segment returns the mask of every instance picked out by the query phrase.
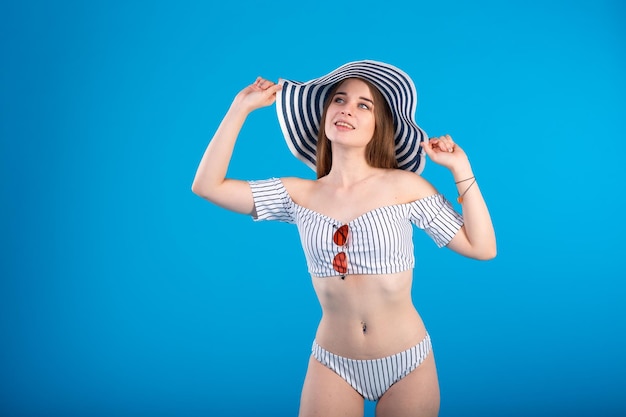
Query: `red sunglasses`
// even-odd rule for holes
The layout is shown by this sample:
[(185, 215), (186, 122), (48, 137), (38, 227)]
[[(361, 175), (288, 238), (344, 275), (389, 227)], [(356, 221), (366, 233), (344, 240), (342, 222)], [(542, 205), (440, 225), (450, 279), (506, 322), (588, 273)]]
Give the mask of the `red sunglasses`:
[[(344, 251), (337, 253), (333, 259), (333, 269), (341, 274), (343, 274), (341, 278), (345, 280), (345, 275), (347, 272), (347, 256)], [(349, 228), (347, 224), (341, 226), (337, 229), (333, 235), (333, 242), (337, 245), (341, 247), (346, 245), (348, 238)]]

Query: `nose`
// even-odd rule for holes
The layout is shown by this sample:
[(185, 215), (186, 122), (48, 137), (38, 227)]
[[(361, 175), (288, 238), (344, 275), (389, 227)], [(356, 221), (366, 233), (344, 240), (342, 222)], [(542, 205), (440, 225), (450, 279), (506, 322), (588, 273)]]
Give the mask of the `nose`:
[(349, 108), (345, 108), (341, 110), (341, 114), (347, 115), (351, 116), (352, 114), (351, 110)]

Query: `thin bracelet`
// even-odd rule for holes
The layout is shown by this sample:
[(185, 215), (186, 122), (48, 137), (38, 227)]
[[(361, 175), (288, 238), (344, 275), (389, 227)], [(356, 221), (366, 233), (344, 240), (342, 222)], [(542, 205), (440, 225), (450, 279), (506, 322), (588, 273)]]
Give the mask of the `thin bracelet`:
[(471, 184), (466, 188), (464, 192), (457, 197), (457, 202), (460, 204), (464, 203), (463, 202), (463, 198), (464, 196), (471, 187), (475, 184), (476, 180), (475, 177)]
[(465, 182), (475, 178), (475, 176), (471, 176), (473, 177), (466, 178), (466, 179), (455, 182), (456, 185), (457, 183), (457, 185), (463, 182)]

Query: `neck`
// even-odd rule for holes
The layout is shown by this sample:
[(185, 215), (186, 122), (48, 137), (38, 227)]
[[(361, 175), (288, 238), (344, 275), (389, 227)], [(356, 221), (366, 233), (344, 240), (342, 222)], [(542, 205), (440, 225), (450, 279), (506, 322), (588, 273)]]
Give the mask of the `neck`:
[(339, 186), (348, 186), (362, 181), (376, 174), (380, 170), (367, 164), (364, 157), (362, 155), (350, 157), (344, 154), (344, 155), (335, 157), (333, 154), (332, 168), (326, 177), (329, 182)]

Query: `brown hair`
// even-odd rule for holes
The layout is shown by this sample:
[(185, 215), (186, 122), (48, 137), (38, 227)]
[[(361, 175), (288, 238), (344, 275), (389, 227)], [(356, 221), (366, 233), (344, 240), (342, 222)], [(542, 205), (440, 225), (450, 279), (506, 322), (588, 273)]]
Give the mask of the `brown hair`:
[[(374, 107), (375, 126), (373, 135), (366, 147), (365, 155), (367, 163), (372, 167), (381, 168), (398, 168), (398, 165), (395, 152), (394, 129), (393, 116), (388, 103), (381, 93), (373, 84), (366, 80), (360, 78), (358, 79), (366, 83), (373, 97)], [(316, 155), (317, 178), (321, 178), (329, 173), (332, 165), (332, 151), (330, 141), (326, 135), (324, 127), (326, 119), (327, 112), (333, 97), (340, 86), (345, 80), (342, 80), (331, 88), (325, 100), (318, 136)]]

